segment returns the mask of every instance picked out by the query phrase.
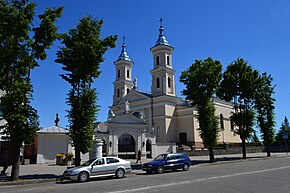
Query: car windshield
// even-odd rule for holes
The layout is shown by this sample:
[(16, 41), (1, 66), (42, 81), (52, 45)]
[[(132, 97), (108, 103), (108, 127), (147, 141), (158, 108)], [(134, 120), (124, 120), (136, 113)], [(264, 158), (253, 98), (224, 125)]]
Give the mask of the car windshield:
[(90, 160), (89, 160), (82, 164), (81, 166), (88, 166), (96, 160), (94, 159)]
[(153, 160), (159, 161), (160, 160), (165, 160), (166, 156), (166, 154), (162, 154), (158, 156)]

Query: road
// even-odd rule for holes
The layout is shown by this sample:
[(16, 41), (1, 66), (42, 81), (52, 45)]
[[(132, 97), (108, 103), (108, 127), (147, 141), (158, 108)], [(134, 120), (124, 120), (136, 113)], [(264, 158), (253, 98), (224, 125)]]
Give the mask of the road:
[(173, 172), (167, 172), (163, 174), (155, 174), (147, 175), (142, 172), (129, 174), (126, 178), (122, 179), (106, 178), (102, 178), (92, 180), (86, 183), (75, 183), (71, 182), (55, 183), (49, 183), (25, 185), (11, 186), (0, 187), (0, 193), (49, 193), (53, 192), (58, 193), (81, 193), (112, 192), (116, 193), (145, 192), (155, 192), (166, 193), (171, 192), (186, 193), (190, 192), (195, 193), (206, 193), (210, 192), (217, 193), (221, 192), (222, 193), (271, 193), (275, 192), (284, 193), (288, 193), (290, 189), (289, 176), (290, 178), (290, 160), (287, 156), (282, 158), (268, 159), (249, 161), (243, 161), (231, 163), (215, 164), (199, 165), (191, 167), (189, 171), (185, 172), (181, 171)]

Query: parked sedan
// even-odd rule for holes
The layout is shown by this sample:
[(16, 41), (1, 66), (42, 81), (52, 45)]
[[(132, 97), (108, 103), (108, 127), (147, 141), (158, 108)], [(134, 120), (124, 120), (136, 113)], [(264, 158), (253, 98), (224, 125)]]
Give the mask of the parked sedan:
[(98, 158), (92, 159), (86, 162), (80, 166), (68, 169), (64, 171), (63, 175), (63, 179), (66, 179), (76, 181), (85, 182), (89, 180), (90, 178), (99, 177), (111, 176), (115, 176), (118, 178), (122, 178), (124, 177), (126, 173), (131, 172), (132, 169), (129, 161), (124, 160), (120, 158), (114, 157), (101, 157), (103, 158)]
[(158, 173), (163, 173), (165, 169), (166, 170), (173, 170), (182, 169), (186, 172), (189, 168), (191, 164), (191, 162), (189, 158), (186, 154), (182, 153), (169, 153), (167, 154), (161, 154), (156, 157), (153, 161), (146, 163), (145, 162), (142, 166), (142, 170), (145, 171), (147, 172), (145, 173), (151, 173), (154, 171), (156, 171)]

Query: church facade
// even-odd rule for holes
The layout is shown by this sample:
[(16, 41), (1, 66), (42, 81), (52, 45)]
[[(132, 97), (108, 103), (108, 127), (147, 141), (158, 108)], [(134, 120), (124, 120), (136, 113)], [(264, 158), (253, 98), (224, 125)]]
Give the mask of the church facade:
[[(142, 151), (142, 155), (148, 157), (154, 157), (160, 153), (171, 152), (175, 152), (177, 145), (198, 149), (204, 147), (198, 131), (199, 125), (196, 117), (197, 113), (196, 108), (190, 104), (191, 102), (176, 96), (175, 77), (174, 65), (172, 61), (172, 56), (174, 49), (168, 42), (163, 33), (164, 30), (161, 22), (159, 30), (159, 35), (155, 45), (150, 49), (154, 62), (150, 71), (152, 79), (151, 92), (145, 92), (138, 89), (137, 80), (132, 78), (132, 74), (133, 62), (127, 54), (125, 42), (123, 39), (122, 51), (118, 59), (114, 62), (116, 71), (114, 85), (113, 103), (109, 111), (105, 130), (98, 130), (96, 134), (98, 139), (102, 139), (105, 143), (105, 151), (107, 155), (135, 158), (139, 149)], [(240, 143), (240, 136), (234, 136), (233, 127), (230, 118), (233, 107), (231, 104), (214, 97), (213, 101), (215, 105), (217, 118), (219, 119), (220, 127), (218, 143)]]

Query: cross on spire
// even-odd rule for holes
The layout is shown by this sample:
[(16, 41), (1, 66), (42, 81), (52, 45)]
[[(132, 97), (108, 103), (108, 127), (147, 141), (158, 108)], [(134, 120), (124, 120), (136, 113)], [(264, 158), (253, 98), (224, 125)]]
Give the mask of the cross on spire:
[(160, 18), (159, 20), (160, 24), (159, 31), (159, 36), (156, 42), (155, 46), (160, 45), (169, 45), (167, 40), (166, 39), (163, 33), (164, 29), (162, 25), (163, 25), (163, 18)]
[(162, 24), (163, 18), (160, 18), (159, 22), (160, 20), (160, 26), (162, 26)]
[(130, 61), (130, 59), (126, 51), (125, 36), (123, 36), (123, 41), (121, 53), (118, 59), (119, 60), (125, 60)]
[(125, 44), (125, 36), (123, 36), (123, 44)]

